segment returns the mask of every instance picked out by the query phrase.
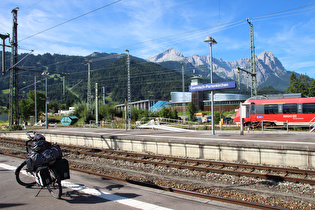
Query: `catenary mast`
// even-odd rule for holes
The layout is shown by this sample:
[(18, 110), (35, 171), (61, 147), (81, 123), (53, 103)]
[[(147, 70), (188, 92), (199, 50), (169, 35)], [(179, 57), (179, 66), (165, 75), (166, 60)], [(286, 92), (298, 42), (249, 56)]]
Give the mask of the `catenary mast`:
[(257, 93), (257, 82), (256, 73), (255, 56), (255, 52), (254, 39), (253, 24), (247, 19), (248, 24), (249, 22), (250, 28), (250, 41), (251, 57), (250, 61), (251, 71), (252, 75), (251, 73), (251, 96), (255, 95), (256, 97)]

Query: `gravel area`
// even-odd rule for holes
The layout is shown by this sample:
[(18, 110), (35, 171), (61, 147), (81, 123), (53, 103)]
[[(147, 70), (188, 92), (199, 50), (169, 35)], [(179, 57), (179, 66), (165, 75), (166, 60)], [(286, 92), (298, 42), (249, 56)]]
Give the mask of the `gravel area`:
[(74, 167), (83, 168), (96, 168), (96, 171), (104, 174), (148, 182), (160, 185), (209, 194), (234, 198), (243, 200), (293, 209), (315, 209), (315, 187), (308, 184), (303, 184), (287, 182), (277, 182), (268, 180), (258, 179), (250, 177), (242, 177), (230, 175), (193, 171), (186, 169), (181, 169), (138, 163), (128, 162), (124, 161), (103, 159), (82, 155), (67, 154), (66, 158), (72, 163)]
[[(130, 179), (149, 182), (154, 184), (197, 192), (233, 198), (275, 206), (291, 209), (315, 209), (315, 187), (308, 184), (303, 184), (287, 182), (278, 182), (248, 177), (242, 177), (223, 174), (209, 173), (161, 166), (117, 160), (105, 159), (80, 154), (76, 154), (64, 152), (64, 157), (69, 160), (71, 167), (90, 170), (108, 175), (117, 176)], [(0, 142), (0, 153), (20, 154), (26, 152), (24, 147)]]

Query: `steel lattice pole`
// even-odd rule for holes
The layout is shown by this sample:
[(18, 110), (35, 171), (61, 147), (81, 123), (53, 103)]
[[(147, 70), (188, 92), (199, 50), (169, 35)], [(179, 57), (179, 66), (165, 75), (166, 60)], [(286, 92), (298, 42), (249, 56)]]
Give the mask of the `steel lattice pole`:
[(128, 77), (128, 128), (130, 131), (131, 127), (131, 96), (130, 81), (130, 59), (129, 50), (126, 49), (125, 51), (128, 53), (127, 59), (127, 63)]

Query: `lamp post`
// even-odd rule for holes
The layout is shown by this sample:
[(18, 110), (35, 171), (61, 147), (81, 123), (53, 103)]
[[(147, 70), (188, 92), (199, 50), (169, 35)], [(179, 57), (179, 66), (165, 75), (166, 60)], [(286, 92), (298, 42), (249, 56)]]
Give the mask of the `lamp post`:
[(45, 76), (45, 120), (46, 120), (45, 124), (45, 128), (48, 129), (48, 123), (47, 108), (48, 103), (47, 90), (47, 78), (49, 74), (49, 72), (43, 72), (42, 75)]
[(183, 123), (185, 123), (185, 87), (184, 72), (184, 66), (183, 62), (181, 62), (182, 68), (182, 86), (183, 102), (182, 101), (183, 109)]
[(126, 49), (125, 51), (128, 53), (127, 59), (127, 63), (128, 77), (128, 128), (130, 131), (131, 127), (131, 97), (130, 82), (130, 59), (129, 50)]
[[(213, 38), (208, 36), (204, 41), (204, 42), (208, 42), (210, 45), (210, 59), (211, 73), (210, 71), (211, 79), (211, 85), (213, 82), (213, 68), (212, 51), (212, 46), (213, 44), (217, 44), (217, 43)], [(213, 90), (211, 90), (211, 123), (212, 131), (212, 135), (215, 135), (214, 120), (214, 105)]]
[(87, 92), (87, 106), (88, 112), (91, 112), (91, 88), (90, 84), (91, 70), (91, 62), (89, 60), (85, 60), (85, 64), (86, 62), (88, 66), (88, 77)]
[(34, 78), (34, 95), (35, 109), (35, 125), (37, 122), (37, 95), (36, 80), (36, 75)]
[(95, 112), (95, 120), (96, 118), (95, 123), (98, 127), (99, 120), (98, 119), (98, 83), (95, 83), (95, 105), (96, 103)]

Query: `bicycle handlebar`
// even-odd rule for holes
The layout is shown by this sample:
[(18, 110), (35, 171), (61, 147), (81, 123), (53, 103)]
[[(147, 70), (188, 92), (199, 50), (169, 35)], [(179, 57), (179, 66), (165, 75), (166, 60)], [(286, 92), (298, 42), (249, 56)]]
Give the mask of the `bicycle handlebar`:
[(36, 132), (32, 131), (28, 131), (27, 133), (26, 131), (26, 134), (28, 138), (29, 139), (25, 141), (26, 151), (28, 154), (30, 149), (30, 151), (32, 151), (34, 150), (28, 145), (29, 142), (33, 142), (34, 140), (34, 136), (32, 136), (31, 137), (30, 133), (34, 133), (32, 134), (35, 135)]

